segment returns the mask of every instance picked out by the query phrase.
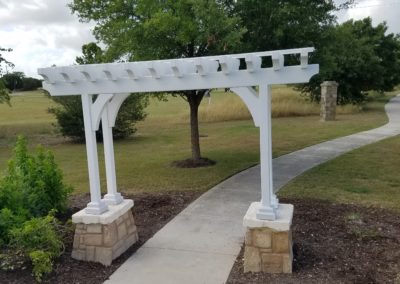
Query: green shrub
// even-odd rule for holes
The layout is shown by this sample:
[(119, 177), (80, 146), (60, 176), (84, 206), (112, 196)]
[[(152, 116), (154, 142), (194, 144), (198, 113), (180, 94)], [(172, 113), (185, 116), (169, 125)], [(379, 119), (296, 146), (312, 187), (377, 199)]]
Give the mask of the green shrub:
[(21, 255), (26, 259), (30, 259), (33, 267), (33, 273), (37, 281), (41, 281), (42, 275), (52, 272), (52, 260), (62, 254), (64, 247), (62, 240), (62, 230), (59, 229), (59, 225), (57, 220), (52, 213), (44, 217), (34, 218), (25, 222), (21, 228), (15, 228), (10, 231), (10, 241), (9, 246), (12, 250), (14, 254)]
[(68, 196), (72, 189), (64, 184), (62, 174), (55, 161), (52, 153), (39, 147), (36, 154), (29, 154), (27, 149), (26, 140), (22, 137), (18, 137), (14, 151), (14, 156), (9, 160), (6, 174), (0, 181), (0, 245), (2, 249), (0, 256), (0, 268), (4, 270), (23, 268), (30, 260), (33, 267), (33, 273), (37, 281), (41, 281), (43, 275), (51, 272), (53, 259), (57, 257), (63, 252), (64, 246), (62, 240), (64, 233), (64, 227), (60, 226), (57, 220), (54, 216), (56, 212), (62, 212), (66, 209)]
[(67, 204), (67, 198), (72, 189), (71, 187), (64, 185), (62, 173), (55, 162), (53, 152), (45, 151), (42, 147), (38, 147), (36, 155), (30, 155), (27, 150), (26, 141), (23, 137), (18, 137), (14, 151), (14, 156), (8, 163), (8, 167), (7, 174), (0, 183), (0, 209), (7, 208), (11, 210), (14, 214), (28, 218), (47, 215), (50, 210), (55, 209), (59, 212), (65, 211)]
[(51, 255), (49, 256), (55, 257), (59, 256), (63, 249), (63, 244), (59, 235), (58, 230), (59, 225), (57, 219), (51, 214), (44, 217), (33, 218), (23, 223), (22, 227), (12, 229), (10, 232), (11, 241), (10, 239), (10, 246), (16, 250), (25, 251), (29, 253), (36, 250), (41, 250), (45, 251)]
[(50, 273), (52, 270), (52, 260), (50, 255), (46, 252), (39, 250), (30, 253), (29, 256), (31, 260), (33, 267), (33, 274), (36, 280), (36, 281), (41, 282), (43, 275), (46, 274)]
[[(54, 114), (57, 120), (59, 128), (63, 136), (69, 137), (77, 141), (84, 141), (85, 137), (83, 114), (81, 100), (80, 96), (70, 96), (66, 97), (51, 97), (58, 105), (49, 109), (49, 112)], [(142, 95), (131, 95), (125, 100), (120, 109), (117, 116), (115, 126), (113, 129), (113, 137), (116, 139), (120, 139), (128, 137), (136, 132), (135, 123), (142, 120), (146, 117), (145, 108), (148, 104), (148, 96)], [(96, 134), (98, 140), (102, 141), (102, 128), (100, 127)]]

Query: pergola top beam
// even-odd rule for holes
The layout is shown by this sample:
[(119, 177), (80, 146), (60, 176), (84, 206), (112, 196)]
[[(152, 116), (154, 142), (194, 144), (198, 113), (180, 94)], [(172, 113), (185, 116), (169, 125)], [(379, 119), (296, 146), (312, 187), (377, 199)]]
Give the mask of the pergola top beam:
[[(144, 92), (173, 91), (230, 87), (253, 86), (267, 80), (269, 84), (296, 83), (308, 81), (309, 77), (317, 73), (318, 65), (308, 65), (308, 54), (314, 50), (313, 48), (302, 48), (274, 51), (191, 58), (137, 62), (79, 65), (64, 67), (41, 68), (37, 71), (44, 79), (43, 87), (53, 95), (78, 95), (84, 93), (90, 94), (109, 93)], [(292, 66), (284, 66), (284, 55), (300, 55), (300, 65)], [(273, 68), (262, 68), (262, 59), (266, 57), (271, 57)], [(284, 78), (279, 74), (281, 69), (286, 69)], [(240, 59), (245, 63), (240, 70)]]

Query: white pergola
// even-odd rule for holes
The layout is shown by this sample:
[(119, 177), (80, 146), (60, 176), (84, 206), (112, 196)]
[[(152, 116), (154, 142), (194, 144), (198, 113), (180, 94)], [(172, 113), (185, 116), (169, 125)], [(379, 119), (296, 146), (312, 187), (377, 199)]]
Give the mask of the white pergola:
[[(88, 214), (100, 215), (108, 210), (108, 205), (116, 205), (122, 202), (123, 198), (117, 188), (112, 131), (119, 109), (126, 98), (132, 93), (157, 92), (164, 92), (220, 88), (229, 88), (241, 98), (249, 109), (255, 125), (260, 128), (261, 205), (257, 212), (257, 219), (275, 220), (278, 201), (273, 191), (272, 163), (271, 120), (271, 85), (278, 84), (288, 84), (308, 82), (311, 77), (319, 72), (319, 65), (308, 65), (309, 53), (314, 51), (313, 47), (297, 49), (215, 56), (138, 62), (98, 64), (43, 68), (38, 69), (38, 74), (44, 78), (43, 87), (53, 96), (80, 95), (82, 99), (91, 199), (84, 211)], [(102, 198), (101, 194), (97, 146), (95, 132), (99, 129), (100, 121), (102, 121), (107, 187), (107, 194)], [(292, 66), (284, 66), (284, 55), (300, 55), (300, 64)], [(272, 67), (262, 68), (262, 58), (270, 57), (272, 61)], [(241, 60), (243, 68), (240, 70)], [(96, 101), (92, 98), (97, 95)], [(253, 87), (258, 87), (258, 91)]]

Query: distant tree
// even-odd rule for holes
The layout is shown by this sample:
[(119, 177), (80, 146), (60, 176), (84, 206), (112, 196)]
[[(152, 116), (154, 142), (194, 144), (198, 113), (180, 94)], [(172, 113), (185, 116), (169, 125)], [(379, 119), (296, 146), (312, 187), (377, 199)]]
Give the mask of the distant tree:
[(19, 72), (18, 71), (9, 73), (3, 75), (2, 79), (6, 87), (7, 88), (12, 91), (18, 89), (22, 89), (23, 85), (23, 78), (25, 78), (25, 74), (23, 72)]
[[(9, 92), (6, 87), (3, 80), (1, 78), (0, 81), (0, 103), (4, 103), (5, 102), (9, 103), (10, 98), (9, 96)], [(9, 52), (13, 50), (0, 47), (0, 78), (3, 74), (3, 68), (4, 64), (6, 66), (13, 67), (14, 65), (3, 57), (2, 52)]]
[(22, 80), (22, 91), (28, 91), (37, 90), (37, 89), (42, 87), (42, 80), (36, 79), (37, 78), (27, 77), (23, 77)]
[[(130, 61), (194, 57), (235, 52), (244, 30), (241, 26), (240, 19), (232, 14), (235, 0), (195, 0), (168, 0), (164, 1), (154, 0), (107, 1), (89, 0), (74, 0), (70, 5), (71, 10), (83, 21), (91, 21), (95, 22), (94, 34), (98, 40), (106, 44), (107, 48), (105, 56), (110, 60), (121, 60), (125, 59)], [(188, 102), (190, 113), (192, 156), (187, 162), (194, 166), (208, 163), (208, 159), (202, 158), (200, 150), (198, 119), (198, 108), (204, 96), (209, 90), (193, 90), (177, 93)]]
[(16, 71), (17, 72), (13, 72), (9, 73), (3, 75), (2, 79), (6, 87), (10, 90), (15, 90), (28, 91), (35, 90), (41, 87), (42, 85), (42, 81), (38, 79), (30, 77), (26, 77), (24, 73)]
[[(58, 105), (49, 109), (50, 113), (54, 114), (56, 118), (62, 134), (75, 140), (80, 141), (84, 141), (85, 136), (83, 116), (81, 100), (80, 96), (68, 96), (64, 97), (51, 97)], [(148, 99), (146, 96), (138, 95), (130, 95), (125, 101), (121, 107), (117, 117), (115, 126), (113, 130), (113, 136), (117, 139), (121, 139), (132, 135), (136, 130), (134, 126), (136, 122), (144, 119), (146, 115), (144, 109), (148, 103)], [(102, 63), (104, 59), (103, 52), (95, 43), (90, 43), (82, 46), (82, 51), (83, 55), (76, 58), (76, 62), (79, 64), (87, 64)], [(99, 140), (103, 139), (101, 126), (96, 133)]]
[(371, 18), (366, 18), (358, 21), (351, 20), (331, 28), (326, 34), (326, 44), (320, 47), (314, 60), (320, 63), (320, 73), (312, 78), (309, 84), (303, 86), (303, 91), (308, 92), (312, 100), (318, 101), (320, 98), (320, 82), (327, 80), (333, 80), (339, 82), (338, 95), (338, 104), (355, 103), (362, 103), (367, 97), (368, 91), (373, 90), (380, 92), (392, 90), (397, 84), (400, 84), (400, 35), (388, 34), (386, 23), (382, 23), (374, 27)]

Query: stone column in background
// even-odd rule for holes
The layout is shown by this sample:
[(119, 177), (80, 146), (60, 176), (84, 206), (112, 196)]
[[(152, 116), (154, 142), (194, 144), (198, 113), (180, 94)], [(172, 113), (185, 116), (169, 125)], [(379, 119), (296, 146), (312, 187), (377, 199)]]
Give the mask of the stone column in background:
[(323, 121), (331, 121), (335, 120), (336, 115), (337, 93), (338, 84), (334, 81), (324, 81), (321, 85), (321, 113), (320, 113), (322, 122)]

